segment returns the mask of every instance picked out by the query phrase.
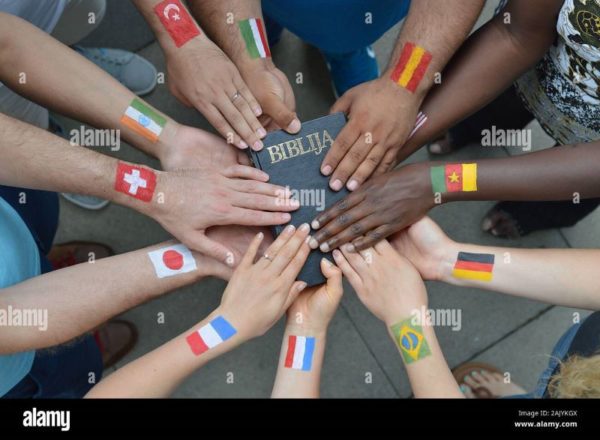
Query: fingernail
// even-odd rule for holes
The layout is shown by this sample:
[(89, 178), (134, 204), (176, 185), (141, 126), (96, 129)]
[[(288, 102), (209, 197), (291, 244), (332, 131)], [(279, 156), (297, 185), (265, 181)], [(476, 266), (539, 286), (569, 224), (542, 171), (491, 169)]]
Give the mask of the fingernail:
[(473, 376), (479, 375), (480, 374), (476, 371), (472, 371), (471, 374)]
[(482, 223), (482, 227), (483, 231), (488, 231), (490, 230), (492, 226), (492, 222), (489, 218), (485, 218)]
[(261, 150), (264, 146), (264, 145), (262, 141), (258, 140), (253, 144), (253, 148), (256, 152), (257, 151)]
[(307, 232), (311, 229), (310, 228), (308, 224), (309, 223), (305, 223), (301, 225), (299, 229), (302, 232)]
[(301, 282), (297, 287), (297, 291), (299, 292), (305, 289), (307, 285), (305, 282)]
[(226, 258), (225, 262), (229, 267), (233, 267), (235, 261), (234, 258), (233, 254), (230, 252), (228, 252), (226, 256)]
[(299, 131), (301, 127), (301, 122), (296, 118), (289, 124), (286, 131), (290, 132), (295, 133)]
[(312, 237), (311, 236), (307, 236), (304, 241), (306, 244), (310, 244), (309, 243)]
[(256, 116), (260, 116), (263, 112), (261, 107), (255, 107), (254, 106), (253, 111)]
[(329, 165), (325, 165), (322, 169), (321, 171), (323, 175), (328, 176), (332, 171), (332, 167)]
[(322, 262), (328, 267), (332, 266), (332, 264), (328, 259), (324, 258), (322, 258)]
[(341, 253), (338, 249), (335, 249), (333, 252), (333, 256), (336, 260), (340, 258), (342, 254)]
[(330, 247), (329, 247), (328, 243), (324, 243), (320, 245), (320, 249), (322, 251), (320, 252), (327, 253), (330, 251)]
[(311, 239), (309, 241), (309, 245), (311, 249), (317, 249), (319, 246), (318, 242), (313, 238), (311, 236)]
[(467, 376), (464, 376), (463, 381), (468, 379), (469, 377), (469, 375), (465, 375)]
[(263, 128), (262, 127), (257, 130), (257, 134), (258, 134), (260, 138), (264, 138), (267, 134), (267, 131)]
[(290, 224), (291, 225), (286, 226), (285, 230), (284, 231), (284, 232), (289, 233), (293, 232), (295, 230), (295, 226)]
[(248, 148), (248, 144), (246, 142), (242, 141), (239, 142), (239, 147), (243, 149), (247, 149)]
[(317, 229), (319, 229), (320, 225), (320, 224), (317, 220), (313, 220), (311, 223), (311, 227), (316, 230)]
[(282, 214), (282, 221), (286, 223), (290, 221), (291, 219), (291, 215), (289, 213), (286, 213)]
[(349, 182), (348, 181), (347, 188), (351, 191), (352, 191), (356, 190), (358, 186), (358, 182), (354, 179)]
[(257, 238), (262, 239), (264, 236), (263, 232), (259, 232), (257, 235)]
[(342, 188), (343, 184), (340, 179), (337, 179), (330, 184), (331, 188), (335, 191), (339, 191)]
[(462, 385), (461, 383), (460, 388), (463, 393), (465, 393), (469, 390), (468, 389), (463, 383)]
[(347, 251), (352, 253), (356, 251), (355, 246), (352, 244), (348, 244), (347, 243), (346, 248)]

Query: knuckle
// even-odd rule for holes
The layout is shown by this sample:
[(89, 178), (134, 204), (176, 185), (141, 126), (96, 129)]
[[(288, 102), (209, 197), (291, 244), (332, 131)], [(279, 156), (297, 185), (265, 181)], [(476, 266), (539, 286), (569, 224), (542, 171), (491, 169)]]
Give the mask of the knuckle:
[(345, 213), (341, 215), (337, 218), (337, 220), (338, 224), (343, 225), (344, 225), (350, 222), (351, 221), (351, 217), (349, 214)]
[(364, 227), (359, 223), (355, 223), (350, 227), (350, 231), (355, 235), (359, 235), (363, 233), (364, 229)]

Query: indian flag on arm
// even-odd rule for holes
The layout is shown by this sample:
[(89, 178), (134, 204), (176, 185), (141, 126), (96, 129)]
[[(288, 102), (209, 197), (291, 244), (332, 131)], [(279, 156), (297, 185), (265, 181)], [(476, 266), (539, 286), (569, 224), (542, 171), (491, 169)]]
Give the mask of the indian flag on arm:
[(262, 20), (259, 18), (252, 18), (240, 21), (239, 26), (241, 33), (246, 45), (246, 47), (251, 58), (263, 58), (270, 57), (271, 53), (269, 47), (264, 26)]
[(166, 118), (140, 100), (135, 98), (130, 104), (121, 118), (120, 122), (131, 130), (153, 142), (157, 142), (160, 135), (167, 121)]

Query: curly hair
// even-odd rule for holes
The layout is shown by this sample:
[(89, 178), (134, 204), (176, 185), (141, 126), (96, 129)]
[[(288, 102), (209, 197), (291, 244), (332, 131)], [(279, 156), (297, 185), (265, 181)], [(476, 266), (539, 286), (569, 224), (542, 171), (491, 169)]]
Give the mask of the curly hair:
[(569, 357), (565, 362), (561, 362), (559, 371), (552, 376), (548, 384), (548, 392), (552, 398), (600, 398), (600, 353), (589, 357), (576, 356), (576, 355)]

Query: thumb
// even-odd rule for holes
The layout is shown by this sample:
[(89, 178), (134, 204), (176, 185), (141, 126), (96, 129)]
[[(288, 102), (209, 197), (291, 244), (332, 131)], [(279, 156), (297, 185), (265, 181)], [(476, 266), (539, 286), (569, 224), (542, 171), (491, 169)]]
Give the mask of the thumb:
[(301, 127), (301, 121), (297, 118), (296, 113), (289, 109), (279, 97), (273, 94), (271, 94), (263, 105), (264, 112), (270, 116), (279, 127), (292, 134), (300, 131)]
[(202, 232), (196, 236), (191, 240), (188, 239), (185, 244), (194, 250), (225, 264), (229, 267), (235, 267), (235, 258), (233, 252), (225, 246), (215, 241), (210, 239)]
[(346, 114), (348, 113), (352, 102), (352, 96), (350, 92), (346, 92), (343, 96), (338, 99), (331, 108), (330, 113), (342, 112)]
[(327, 281), (326, 287), (328, 295), (330, 296), (332, 300), (336, 302), (340, 300), (343, 293), (342, 280), (342, 270), (325, 258), (322, 258), (321, 263), (321, 270)]
[(294, 302), (306, 287), (307, 283), (303, 281), (297, 281), (292, 284), (288, 294), (287, 298), (285, 302), (284, 309), (287, 310)]

